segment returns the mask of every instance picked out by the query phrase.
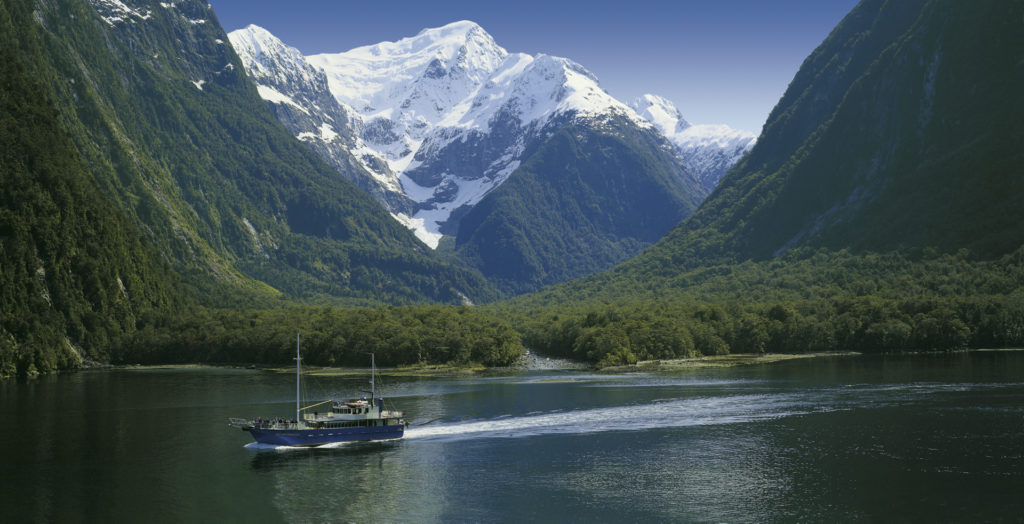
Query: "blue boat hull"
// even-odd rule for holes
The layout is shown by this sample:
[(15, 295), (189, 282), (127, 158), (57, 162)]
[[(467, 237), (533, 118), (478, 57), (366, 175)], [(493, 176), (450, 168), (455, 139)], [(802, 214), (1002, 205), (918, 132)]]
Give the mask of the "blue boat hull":
[(311, 429), (289, 430), (275, 430), (255, 428), (247, 428), (257, 443), (279, 446), (313, 446), (339, 442), (356, 441), (384, 440), (401, 438), (404, 434), (404, 425), (400, 424), (393, 425), (362, 427)]

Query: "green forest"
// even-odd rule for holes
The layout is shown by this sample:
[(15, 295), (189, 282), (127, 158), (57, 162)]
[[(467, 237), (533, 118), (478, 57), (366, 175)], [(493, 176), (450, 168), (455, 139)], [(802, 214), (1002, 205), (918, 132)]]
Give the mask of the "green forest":
[(495, 367), (512, 365), (522, 354), (521, 337), (508, 323), (465, 306), (431, 305), (369, 308), (296, 307), (272, 310), (234, 310), (198, 308), (186, 314), (174, 316), (151, 315), (140, 320), (137, 331), (119, 340), (112, 351), (112, 361), (116, 363), (237, 363), (282, 364), (293, 361), (295, 347), (295, 333), (301, 333), (303, 362), (321, 366), (366, 366), (370, 352), (375, 354), (378, 364), (388, 366), (440, 363), (462, 366), (473, 364)]
[(965, 251), (943, 255), (932, 249), (882, 254), (860, 254), (804, 249), (770, 261), (715, 266), (672, 275), (644, 275), (591, 287), (581, 280), (491, 306), (487, 310), (511, 320), (528, 347), (544, 353), (588, 361), (603, 366), (629, 364), (642, 360), (679, 358), (736, 353), (850, 351), (864, 352), (945, 351), (973, 348), (1020, 347), (1024, 340), (1024, 247), (992, 262), (974, 259)]
[(367, 352), (375, 352), (383, 365), (437, 363), (506, 366), (516, 361), (525, 347), (542, 354), (585, 361), (600, 367), (634, 364), (639, 361), (741, 353), (760, 353), (952, 351), (973, 348), (1020, 347), (1024, 340), (1024, 246), (1016, 252), (992, 261), (975, 260), (965, 251), (944, 255), (932, 249), (882, 254), (854, 254), (821, 250), (799, 250), (774, 260), (703, 268), (672, 277), (648, 275), (642, 280), (622, 280), (599, 290), (589, 289), (579, 281), (510, 300), (472, 307), (443, 305), (363, 308), (296, 307), (273, 310), (200, 310), (179, 316), (152, 315), (141, 319), (139, 331), (122, 339), (112, 353), (115, 363), (211, 362), (285, 364), (291, 361), (295, 332), (301, 330), (308, 362), (318, 365), (361, 365)]
[(108, 361), (111, 342), (134, 329), (137, 317), (150, 311), (172, 311), (186, 302), (177, 276), (164, 259), (122, 213), (103, 196), (66, 132), (60, 127), (60, 117), (44, 85), (54, 77), (41, 77), (21, 65), (18, 55), (40, 53), (36, 39), (11, 39), (10, 18), (0, 15), (0, 141), (0, 376), (29, 375), (79, 367), (86, 361)]

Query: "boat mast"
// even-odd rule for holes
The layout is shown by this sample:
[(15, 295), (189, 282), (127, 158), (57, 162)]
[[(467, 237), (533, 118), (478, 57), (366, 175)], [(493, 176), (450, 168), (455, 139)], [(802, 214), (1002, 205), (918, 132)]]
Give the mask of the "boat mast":
[(371, 387), (371, 402), (375, 402), (375, 387), (374, 383), (375, 367), (375, 357), (373, 353), (371, 353), (371, 377), (370, 381)]
[(300, 332), (297, 332), (296, 343), (296, 399), (296, 424), (300, 419), (300, 368), (301, 364), (300, 349)]

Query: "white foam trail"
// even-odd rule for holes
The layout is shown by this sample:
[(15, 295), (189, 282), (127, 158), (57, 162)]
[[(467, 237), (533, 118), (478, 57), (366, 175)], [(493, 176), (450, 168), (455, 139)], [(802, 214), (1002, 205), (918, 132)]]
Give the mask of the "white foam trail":
[(409, 428), (404, 435), (408, 439), (449, 439), (495, 437), (517, 437), (550, 434), (573, 434), (612, 431), (627, 431), (756, 421), (812, 412), (822, 411), (822, 406), (812, 403), (803, 395), (787, 394), (695, 398), (661, 401), (643, 404), (541, 414), (462, 423)]
[[(643, 404), (570, 411), (563, 411), (458, 423), (414, 427), (407, 430), (405, 436), (409, 439), (454, 439), (496, 437), (516, 437), (551, 434), (572, 434), (611, 431), (630, 431), (718, 424), (744, 423), (798, 415), (846, 410), (856, 407), (877, 408), (896, 402), (907, 402), (913, 396), (968, 390), (980, 387), (994, 387), (988, 384), (969, 384), (914, 383), (910, 384), (853, 384), (842, 387), (771, 393), (661, 400)], [(596, 387), (618, 387), (623, 384), (601, 384)], [(717, 381), (704, 385), (718, 385)]]
[[(977, 389), (1016, 386), (1020, 383), (960, 383), (954, 384), (934, 383), (884, 384), (850, 384), (845, 386), (787, 392), (658, 400), (640, 404), (565, 411), (533, 412), (520, 416), (502, 415), (484, 420), (412, 427), (406, 430), (404, 438), (414, 440), (454, 440), (495, 437), (510, 438), (554, 434), (576, 434), (615, 431), (633, 431), (706, 425), (744, 423), (807, 414), (839, 411), (857, 408), (877, 408), (935, 394), (956, 393)], [(308, 449), (250, 443), (246, 448), (262, 450)], [(346, 445), (342, 443), (324, 446)]]

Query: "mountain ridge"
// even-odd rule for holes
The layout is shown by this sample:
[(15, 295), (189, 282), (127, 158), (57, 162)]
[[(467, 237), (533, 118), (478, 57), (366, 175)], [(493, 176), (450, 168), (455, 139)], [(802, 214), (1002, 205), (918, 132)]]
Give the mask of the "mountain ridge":
[(297, 142), (272, 114), (245, 73), (209, 5), (197, 1), (174, 2), (93, 0), (89, 2), (62, 0), (38, 9), (31, 28), (44, 32), (49, 47), (45, 56), (66, 80), (55, 85), (64, 122), (100, 187), (160, 248), (189, 282), (215, 293), (232, 286), (263, 296), (333, 296), (358, 301), (374, 301), (384, 297), (398, 301), (440, 300), (459, 304), (465, 295), (477, 302), (495, 298), (496, 294), (477, 273), (447, 264), (422, 247), (406, 229), (395, 223), (378, 203), (330, 168), (318, 156)]
[(732, 168), (698, 210), (649, 249), (612, 270), (542, 291), (535, 301), (595, 298), (609, 300), (635, 293), (638, 287), (649, 290), (685, 284), (691, 271), (728, 272), (733, 265), (784, 259), (788, 252), (814, 253), (820, 250), (859, 254), (872, 259), (872, 253), (961, 253), (973, 259), (992, 260), (1013, 256), (1024, 237), (1024, 190), (1017, 166), (1024, 165), (1024, 137), (1018, 116), (1024, 113), (1024, 71), (1019, 58), (1024, 51), (1024, 35), (1016, 25), (1024, 16), (1024, 7), (986, 4), (976, 6), (941, 0), (902, 2), (866, 0), (849, 13), (807, 59), (772, 113), (754, 147)]
[[(992, 212), (992, 206), (1007, 205), (1007, 216), (1014, 216), (1013, 192), (994, 191), (991, 182), (1016, 187), (1020, 180), (998, 164), (1022, 155), (1006, 141), (1021, 140), (1011, 120), (1022, 103), (1010, 86), (1022, 86), (1020, 67), (1013, 65), (1013, 52), (1022, 48), (1021, 37), (1012, 37), (1007, 22), (997, 23), (994, 8), (960, 9), (944, 1), (898, 3), (866, 2), (854, 9), (807, 61), (772, 114), (757, 145), (730, 174), (719, 195), (713, 194), (705, 211), (711, 214), (724, 194), (761, 180), (751, 199), (776, 201), (743, 218), (742, 239), (734, 248), (740, 257), (765, 258), (799, 245), (882, 250), (933, 245), (948, 250), (979, 248), (985, 237), (1012, 237), (1006, 232), (1016, 229)], [(976, 235), (954, 233), (949, 212), (955, 209), (959, 224), (989, 221)], [(718, 219), (699, 211), (692, 224), (737, 224), (720, 210)], [(792, 168), (765, 158), (772, 151), (788, 147), (793, 151)], [(959, 151), (974, 168), (934, 159), (937, 154)], [(995, 250), (983, 247), (978, 254), (1001, 255), (1018, 247), (1012, 241)], [(967, 27), (987, 35), (973, 44), (962, 40)], [(943, 60), (943, 48), (952, 46), (963, 55), (954, 60)], [(973, 100), (974, 113), (965, 113), (955, 100)], [(819, 112), (818, 127), (804, 119), (811, 111)], [(962, 25), (948, 23), (957, 12), (965, 17)], [(1009, 112), (985, 100), (1009, 104)], [(836, 65), (836, 57), (847, 57), (844, 65)], [(802, 136), (806, 137), (798, 148), (791, 145)], [(837, 79), (828, 73), (835, 69), (843, 76)], [(967, 199), (973, 200), (972, 207), (959, 206)], [(973, 173), (975, 184), (961, 173)], [(828, 165), (841, 166), (829, 175)], [(901, 224), (902, 230), (892, 230), (893, 223)], [(992, 136), (991, 128), (1005, 130)]]
[[(410, 214), (407, 206), (390, 206), (395, 216), (418, 231), (420, 239), (435, 247), (439, 233), (458, 231), (456, 226), (444, 224), (461, 207), (474, 205), (481, 196), (504, 181), (517, 166), (533, 129), (545, 127), (547, 119), (567, 111), (597, 113), (619, 111), (640, 126), (653, 125), (627, 105), (611, 97), (598, 86), (596, 77), (581, 65), (564, 58), (508, 52), (477, 24), (461, 20), (439, 28), (425, 28), (417, 36), (362, 47), (339, 53), (323, 53), (307, 57), (306, 63), (325, 70), (331, 92), (345, 109), (362, 116), (363, 124), (356, 132), (355, 156), (363, 159), (378, 181), (390, 190), (401, 188), (419, 204)], [(245, 51), (246, 42), (257, 36), (288, 47), (261, 28), (252, 26), (231, 33), (249, 70), (259, 82), (275, 82), (262, 73), (254, 55)], [(444, 156), (446, 148), (454, 141), (474, 141), (477, 145), (469, 159), (460, 163), (431, 160), (434, 156)], [(687, 145), (691, 149), (708, 148), (711, 144), (697, 140)], [(500, 142), (486, 137), (500, 135), (525, 139)], [(292, 126), (292, 130), (311, 137), (317, 133)], [(461, 181), (474, 182), (471, 189), (461, 191)], [(722, 127), (706, 126), (704, 136)], [(282, 102), (265, 96), (269, 103)], [(464, 173), (453, 177), (452, 170)], [(300, 53), (292, 47), (288, 53)]]
[[(617, 141), (618, 147), (642, 147), (643, 152), (626, 152), (658, 159), (654, 171), (633, 171), (637, 189), (667, 169), (678, 179), (666, 192), (671, 202), (655, 199), (666, 219), (649, 221), (642, 226), (630, 220), (622, 206), (612, 205), (619, 213), (611, 222), (657, 228), (651, 231), (611, 232), (611, 223), (586, 212), (569, 218), (538, 208), (528, 210), (518, 206), (558, 200), (554, 198), (515, 197), (516, 211), (491, 204), (503, 198), (489, 196), (517, 176), (536, 177), (519, 171), (560, 129), (571, 127), (596, 137), (618, 133), (630, 137), (660, 133), (657, 126), (603, 90), (593, 74), (572, 60), (541, 54), (535, 56), (508, 52), (476, 23), (463, 21), (423, 30), (416, 36), (335, 53), (309, 56), (301, 67), (322, 68), (330, 92), (351, 122), (350, 138), (320, 132), (326, 119), (316, 116), (285, 124), (319, 152), (322, 142), (351, 150), (382, 188), (405, 197), (401, 202), (386, 199), (393, 216), (416, 231), (422, 241), (435, 248), (444, 234), (455, 238), (455, 258), (502, 282), (505, 290), (519, 292), (609, 267), (646, 247), (680, 219), (688, 215), (709, 189), (696, 182), (684, 162), (685, 149), (663, 138)], [(282, 49), (288, 46), (261, 28), (251, 26), (229, 35), (256, 83), (288, 92), (264, 98), (279, 115), (316, 112), (311, 104), (294, 102), (324, 97), (322, 82), (293, 90), (259, 61), (251, 39), (267, 41), (260, 47)], [(513, 228), (521, 241), (507, 243), (485, 238), (479, 224), (497, 222), (480, 217), (481, 210), (514, 213), (499, 230)], [(497, 267), (483, 260), (531, 259), (530, 285), (508, 281), (508, 273), (489, 273)], [(556, 166), (549, 165), (548, 181), (533, 190), (552, 190), (556, 185), (582, 199), (588, 199), (597, 186), (566, 187), (560, 184)], [(693, 150), (721, 149), (723, 145), (707, 137), (722, 128), (693, 127), (697, 133), (688, 146)], [(563, 259), (590, 256), (603, 264), (582, 263), (577, 271), (566, 271)], [(627, 183), (617, 190), (626, 200), (639, 197)], [(575, 246), (583, 251), (568, 253), (550, 249), (560, 243)], [(736, 149), (724, 162), (733, 162), (747, 147), (741, 143)], [(461, 220), (474, 216), (471, 231), (462, 231)], [(552, 221), (576, 226), (553, 228)], [(302, 55), (289, 47), (285, 57)], [(579, 206), (561, 206), (570, 215)], [(484, 245), (497, 249), (501, 252), (485, 253)], [(264, 58), (262, 62), (275, 63), (287, 60)], [(575, 242), (584, 236), (594, 242)], [(550, 220), (524, 219), (530, 215)], [(550, 235), (575, 237), (559, 240)], [(654, 164), (636, 161), (633, 166)], [(605, 176), (618, 176), (605, 169)], [(609, 189), (595, 179), (587, 179)]]
[[(680, 176), (671, 145), (652, 129), (640, 129), (618, 123), (613, 115), (602, 126), (587, 118), (555, 127), (549, 139), (536, 144), (512, 177), (487, 195), (463, 216), (454, 251), (477, 267), (503, 290), (516, 294), (609, 268), (658, 240), (659, 236), (692, 212), (703, 198), (702, 186), (693, 178)], [(645, 177), (632, 176), (644, 171)]]
[(733, 129), (727, 125), (717, 124), (694, 125), (686, 121), (673, 103), (657, 95), (646, 94), (637, 98), (630, 104), (632, 108), (658, 128), (677, 148), (681, 161), (702, 184), (708, 192), (713, 190), (728, 170), (740, 160), (744, 154), (752, 148), (757, 138), (755, 134), (745, 131)]

